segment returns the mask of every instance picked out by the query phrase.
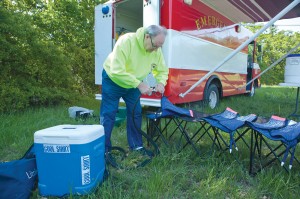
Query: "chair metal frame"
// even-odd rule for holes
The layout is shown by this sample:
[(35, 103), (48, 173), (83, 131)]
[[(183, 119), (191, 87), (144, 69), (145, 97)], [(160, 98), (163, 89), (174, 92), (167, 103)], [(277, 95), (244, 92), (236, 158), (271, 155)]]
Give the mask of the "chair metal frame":
[[(295, 150), (296, 146), (290, 149), (288, 147), (286, 143), (281, 139), (273, 137), (265, 133), (266, 130), (253, 127), (253, 126), (248, 123), (249, 129), (251, 129), (250, 153), (249, 168), (249, 174), (253, 176), (260, 172), (269, 166), (277, 160), (284, 169), (285, 171), (289, 172), (292, 166), (293, 158), (300, 165), (299, 160), (295, 157), (293, 157)], [(289, 120), (285, 120), (287, 121), (285, 126), (275, 126), (268, 131), (272, 132), (274, 130), (278, 130), (286, 128)], [(290, 156), (290, 164), (288, 168), (284, 163), (283, 160), (288, 153)], [(257, 161), (259, 165), (259, 168), (255, 170), (254, 166), (257, 166)], [(298, 144), (300, 140), (300, 136), (298, 137)], [(267, 153), (263, 154), (263, 151), (267, 151)], [(274, 156), (270, 158), (271, 154)]]

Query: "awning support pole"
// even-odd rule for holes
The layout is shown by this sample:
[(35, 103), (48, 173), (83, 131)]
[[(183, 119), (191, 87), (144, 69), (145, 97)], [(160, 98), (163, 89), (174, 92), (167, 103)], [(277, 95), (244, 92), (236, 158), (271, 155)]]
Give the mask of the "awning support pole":
[(183, 98), (184, 97), (197, 86), (201, 83), (225, 63), (229, 60), (236, 54), (242, 50), (244, 48), (257, 37), (268, 28), (272, 25), (279, 19), (282, 17), (293, 8), (300, 2), (300, 0), (295, 0), (291, 3), (284, 9), (279, 13), (263, 27), (258, 31), (255, 34), (242, 44), (225, 58), (224, 60), (211, 70), (204, 76), (193, 85), (184, 93), (180, 93), (179, 96)]
[(250, 84), (266, 72), (276, 65), (289, 55), (291, 53), (300, 47), (300, 43), (298, 43), (298, 45), (290, 50), (290, 51), (276, 61), (262, 72), (250, 81), (245, 85), (238, 88), (239, 89), (241, 89), (249, 85)]

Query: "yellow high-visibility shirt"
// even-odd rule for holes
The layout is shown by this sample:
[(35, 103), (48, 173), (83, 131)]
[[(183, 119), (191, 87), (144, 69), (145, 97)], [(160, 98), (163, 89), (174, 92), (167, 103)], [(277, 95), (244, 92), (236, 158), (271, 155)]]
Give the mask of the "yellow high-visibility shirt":
[(108, 75), (112, 81), (121, 87), (126, 88), (136, 88), (147, 75), (151, 72), (155, 78), (158, 83), (165, 85), (168, 78), (168, 74), (169, 70), (165, 63), (161, 48), (159, 48), (155, 51), (147, 52), (144, 46), (145, 28), (140, 28), (134, 33), (127, 33), (119, 37), (115, 45), (113, 51), (109, 55), (105, 61), (103, 67)]

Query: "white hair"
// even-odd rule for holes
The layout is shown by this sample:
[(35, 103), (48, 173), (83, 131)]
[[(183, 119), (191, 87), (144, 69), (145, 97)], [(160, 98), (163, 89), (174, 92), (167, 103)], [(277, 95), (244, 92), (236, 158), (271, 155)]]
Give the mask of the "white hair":
[(148, 34), (152, 37), (154, 37), (160, 34), (164, 34), (165, 36), (167, 35), (167, 31), (165, 27), (157, 25), (151, 25), (147, 27), (145, 31), (147, 35)]

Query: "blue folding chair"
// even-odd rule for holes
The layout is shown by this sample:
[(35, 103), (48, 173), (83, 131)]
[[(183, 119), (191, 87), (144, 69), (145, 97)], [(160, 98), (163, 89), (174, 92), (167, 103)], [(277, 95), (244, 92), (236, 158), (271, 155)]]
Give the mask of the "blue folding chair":
[[(245, 122), (248, 121), (254, 121), (258, 118), (255, 114), (251, 114), (244, 116), (240, 116), (238, 112), (235, 111), (228, 107), (222, 112), (217, 114), (216, 114), (203, 118), (203, 120), (211, 125), (214, 132), (214, 140), (213, 145), (217, 145), (220, 149), (224, 151), (224, 150), (229, 149), (229, 152), (232, 153), (232, 147), (233, 145), (237, 151), (238, 149), (236, 142), (241, 139), (242, 139), (245, 144), (249, 147), (248, 143), (246, 141), (243, 137), (249, 130), (248, 128), (244, 129), (244, 131), (241, 131), (241, 128), (245, 126)], [(221, 132), (225, 132), (225, 133), (229, 134), (229, 142), (224, 139)], [(238, 137), (234, 138), (236, 133), (238, 134)], [(224, 147), (225, 144), (225, 149), (223, 146), (222, 148), (222, 142)]]
[[(184, 137), (185, 143), (181, 144), (184, 146), (177, 152), (179, 152), (188, 145), (191, 145), (198, 154), (200, 154), (199, 150), (196, 146), (193, 141), (193, 137), (190, 136), (188, 131), (186, 127), (189, 122), (197, 122), (202, 121), (202, 118), (209, 115), (188, 109), (175, 106), (168, 100), (166, 96), (163, 96), (161, 100), (161, 107), (158, 111), (154, 112), (149, 112), (146, 114), (147, 120), (147, 134), (151, 137), (156, 141), (161, 138), (166, 145), (170, 145), (168, 141), (178, 130), (181, 134), (180, 138)], [(165, 120), (162, 122), (161, 120)]]
[[(268, 166), (275, 161), (278, 160), (283, 167), (287, 171), (292, 168), (292, 164), (294, 159), (299, 163), (296, 157), (294, 157), (295, 151), (297, 145), (300, 140), (300, 123), (273, 115), (268, 121), (264, 122), (246, 122), (247, 126), (252, 129), (251, 138), (250, 161), (249, 174), (255, 175), (263, 169)], [(258, 155), (261, 167), (254, 171), (255, 162), (255, 155)], [(289, 168), (288, 170), (284, 164), (289, 154), (291, 154)], [(267, 153), (263, 154), (264, 149), (267, 149)], [(273, 154), (273, 158), (269, 157)]]

